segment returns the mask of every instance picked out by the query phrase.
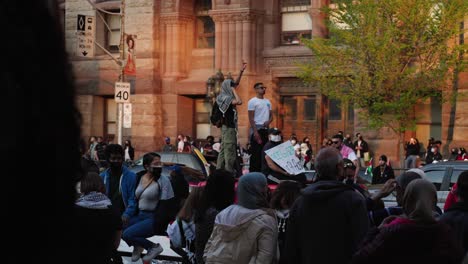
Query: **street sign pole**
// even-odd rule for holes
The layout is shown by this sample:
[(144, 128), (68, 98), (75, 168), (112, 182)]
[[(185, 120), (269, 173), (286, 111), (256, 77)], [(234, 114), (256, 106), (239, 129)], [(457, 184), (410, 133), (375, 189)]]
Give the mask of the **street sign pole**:
[[(125, 0), (121, 0), (121, 6), (120, 11), (121, 9), (120, 34), (120, 43), (119, 47), (120, 53), (120, 60), (121, 72), (119, 78), (120, 83), (125, 81), (124, 71), (125, 51), (125, 49), (124, 51), (125, 45), (125, 27), (124, 29), (125, 21)], [(122, 145), (122, 140), (123, 110), (122, 103), (118, 103), (118, 124), (117, 128), (118, 144)]]

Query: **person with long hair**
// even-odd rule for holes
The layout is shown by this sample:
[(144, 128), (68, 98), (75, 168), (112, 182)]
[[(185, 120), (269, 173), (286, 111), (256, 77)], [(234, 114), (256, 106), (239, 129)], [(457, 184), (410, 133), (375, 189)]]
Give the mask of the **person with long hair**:
[[(276, 219), (278, 223), (278, 243), (280, 254), (281, 256), (283, 253), (285, 240), (286, 238), (286, 233), (289, 222), (289, 213), (290, 209), (295, 201), (299, 196), (302, 188), (301, 184), (295, 181), (286, 180), (280, 182), (275, 190), (272, 195), (270, 203), (270, 207), (275, 210), (276, 215)], [(285, 260), (279, 263), (287, 263)]]
[(134, 147), (132, 145), (131, 140), (127, 139), (124, 144), (125, 161), (132, 161), (134, 160), (134, 156), (135, 152)]
[(352, 263), (444, 263), (451, 264), (460, 263), (464, 254), (462, 249), (455, 239), (454, 233), (448, 225), (437, 221), (435, 217), (434, 211), (437, 200), (437, 193), (434, 185), (429, 181), (422, 179), (417, 179), (410, 182), (406, 188), (403, 198), (403, 210), (404, 214), (401, 216), (393, 216), (386, 218), (378, 228), (374, 228), (367, 236), (358, 252), (353, 257)]
[(199, 202), (195, 207), (195, 213), (194, 218), (196, 229), (195, 249), (197, 264), (204, 263), (203, 256), (206, 244), (212, 233), (215, 220), (218, 213), (227, 207), (233, 204), (235, 195), (235, 179), (231, 173), (223, 169), (216, 169), (208, 179)]
[(94, 172), (88, 172), (81, 180), (81, 196), (76, 200), (74, 218), (80, 223), (76, 227), (76, 238), (81, 246), (81, 253), (74, 256), (81, 263), (107, 263), (113, 257), (113, 251), (117, 249), (120, 243), (120, 239), (122, 232), (122, 223), (119, 212), (113, 207), (110, 200), (105, 194), (105, 189), (104, 184), (98, 173)]
[(151, 242), (147, 238), (152, 236), (156, 233), (154, 229), (155, 223), (155, 218), (160, 216), (156, 215), (156, 210), (159, 203), (163, 200), (167, 200), (174, 197), (173, 190), (169, 179), (165, 176), (161, 175), (162, 169), (161, 157), (155, 153), (148, 153), (143, 156), (143, 165), (145, 169), (145, 173), (138, 179), (135, 191), (135, 199), (139, 213), (130, 218), (128, 225), (123, 234), (123, 239), (129, 246), (133, 246), (132, 261), (137, 261), (140, 257), (141, 252), (145, 249), (149, 252), (143, 257), (143, 261), (149, 261), (159, 255), (163, 250), (161, 245)]
[(178, 213), (175, 221), (169, 225), (167, 231), (171, 244), (171, 248), (183, 258), (183, 263), (196, 263), (195, 252), (195, 229), (196, 229), (194, 221), (195, 210), (202, 198), (204, 187), (194, 187), (190, 193), (184, 204)]
[(277, 225), (274, 210), (269, 209), (268, 200), (268, 188), (266, 178), (264, 174), (257, 172), (253, 172), (244, 175), (239, 179), (237, 191), (238, 203), (230, 206), (219, 213), (216, 217), (213, 232), (205, 248), (204, 258), (206, 263), (261, 263), (265, 264), (274, 263), (278, 260), (279, 255), (277, 249)]

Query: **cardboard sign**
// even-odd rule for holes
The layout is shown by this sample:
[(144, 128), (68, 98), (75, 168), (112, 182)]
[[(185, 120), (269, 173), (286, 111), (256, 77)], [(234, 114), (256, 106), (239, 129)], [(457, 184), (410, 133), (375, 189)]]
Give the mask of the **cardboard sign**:
[(305, 172), (305, 170), (300, 161), (295, 155), (294, 148), (289, 140), (275, 147), (265, 151), (266, 153), (273, 161), (290, 174), (295, 175)]

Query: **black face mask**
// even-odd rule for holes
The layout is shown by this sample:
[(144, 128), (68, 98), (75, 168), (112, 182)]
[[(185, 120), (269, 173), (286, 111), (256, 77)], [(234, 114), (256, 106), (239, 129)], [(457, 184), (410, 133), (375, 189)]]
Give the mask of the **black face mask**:
[(161, 175), (162, 171), (162, 167), (151, 167), (151, 172), (153, 176), (155, 179), (159, 179)]
[(109, 161), (111, 170), (118, 170), (122, 167), (122, 163), (120, 162), (110, 162)]

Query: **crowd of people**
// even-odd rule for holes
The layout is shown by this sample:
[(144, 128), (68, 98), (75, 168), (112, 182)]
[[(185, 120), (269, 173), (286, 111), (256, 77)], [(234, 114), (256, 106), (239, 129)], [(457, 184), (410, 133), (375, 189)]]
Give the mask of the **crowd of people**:
[(406, 154), (405, 163), (405, 168), (414, 168), (420, 165), (435, 163), (440, 162), (446, 160), (452, 161), (461, 160), (468, 160), (468, 156), (464, 147), (455, 147), (450, 150), (449, 156), (444, 158), (441, 152), (442, 141), (436, 140), (432, 137), (430, 137), (424, 152), (424, 146), (419, 142), (417, 138), (412, 137), (405, 145)]
[[(194, 248), (187, 248), (196, 257), (188, 260), (197, 263), (458, 263), (467, 257), (468, 241), (467, 227), (468, 171), (459, 175), (452, 205), (442, 213), (436, 206), (437, 196), (435, 189), (420, 170), (409, 171), (395, 179), (389, 179), (378, 193), (370, 195), (359, 183), (345, 180), (355, 176), (355, 167), (360, 167), (355, 152), (344, 147), (342, 134), (331, 138), (331, 147), (323, 147), (316, 155), (314, 165), (318, 173), (316, 179), (307, 186), (297, 181), (281, 180), (273, 194), (269, 187), (266, 175), (261, 172), (249, 172), (236, 181), (231, 171), (219, 167), (200, 190), (189, 192), (177, 166), (171, 167), (171, 176), (161, 175), (162, 166), (159, 155), (149, 153), (143, 158), (144, 170), (139, 176), (128, 170), (124, 163), (126, 156), (125, 148), (117, 144), (108, 144), (104, 150), (104, 158), (109, 166), (98, 175), (95, 171), (87, 171), (80, 162), (80, 116), (76, 106), (74, 83), (65, 50), (64, 37), (59, 25), (57, 3), (53, 1), (1, 1), (0, 6), (0, 21), (6, 25), (5, 34), (16, 41), (3, 43), (9, 52), (5, 53), (6, 67), (0, 76), (6, 88), (6, 99), (14, 99), (25, 110), (16, 116), (4, 116), (14, 129), (6, 130), (9, 139), (16, 139), (15, 135), (25, 136), (32, 126), (38, 129), (25, 140), (7, 140), (2, 145), (7, 155), (7, 163), (21, 166), (21, 172), (6, 167), (5, 175), (15, 175), (5, 179), (4, 201), (9, 201), (5, 210), (10, 214), (5, 217), (6, 264), (27, 261), (33, 258), (46, 263), (117, 263), (121, 260), (116, 250), (122, 238), (134, 248), (132, 260), (140, 259), (142, 247), (148, 252), (142, 259), (149, 261), (161, 253), (161, 246), (147, 240), (148, 236), (163, 234), (172, 220), (179, 218), (195, 224)], [(382, 208), (381, 198), (396, 190), (398, 208)], [(26, 156), (27, 150), (41, 150), (41, 154), (56, 163), (48, 163), (39, 158)], [(277, 143), (280, 130), (268, 128), (269, 141)], [(28, 196), (27, 203), (13, 203), (22, 192)], [(47, 89), (30, 89), (38, 84), (47, 83)], [(50, 175), (42, 177), (35, 170), (39, 168)], [(24, 94), (42, 99), (31, 102)], [(232, 144), (225, 134), (222, 142)], [(275, 167), (262, 158), (263, 165)], [(49, 94), (54, 94), (59, 100), (49, 98)], [(24, 65), (31, 66), (26, 74)], [(48, 67), (43, 67), (44, 60), (48, 62)], [(29, 122), (13, 122), (24, 119)], [(253, 138), (262, 138), (253, 133)]]

